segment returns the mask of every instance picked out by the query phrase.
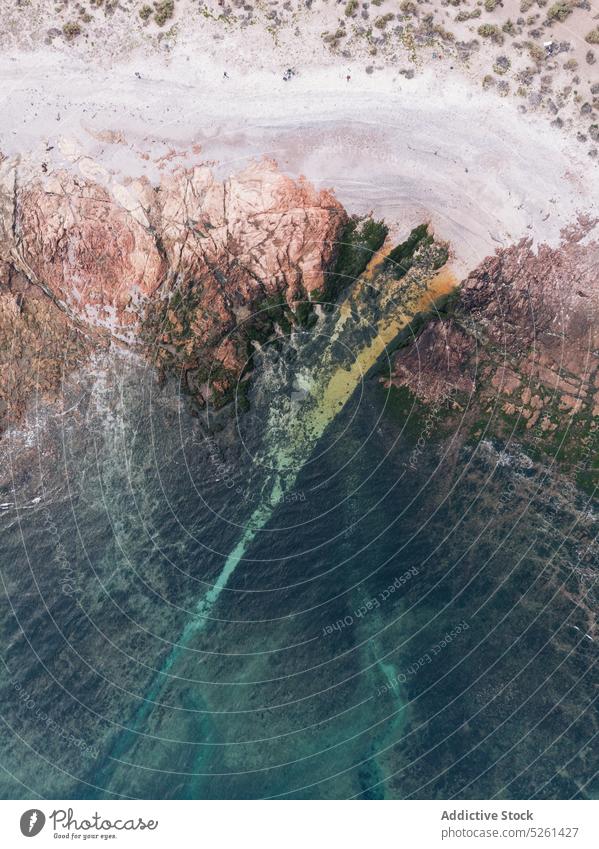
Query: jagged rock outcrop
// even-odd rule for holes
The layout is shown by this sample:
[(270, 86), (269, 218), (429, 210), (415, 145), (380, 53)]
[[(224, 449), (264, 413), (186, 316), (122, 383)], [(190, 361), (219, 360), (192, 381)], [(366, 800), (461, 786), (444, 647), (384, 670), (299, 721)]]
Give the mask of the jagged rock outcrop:
[(474, 373), (471, 362), (476, 346), (475, 340), (461, 329), (455, 321), (451, 320), (445, 322), (430, 322), (412, 343), (394, 357), (392, 384), (406, 386), (418, 397), (427, 403), (435, 402), (446, 394), (448, 387), (470, 393), (475, 389)]
[(324, 286), (324, 273), (332, 257), (335, 242), (345, 218), (341, 205), (329, 191), (316, 191), (305, 179), (295, 181), (281, 173), (273, 161), (253, 162), (240, 173), (222, 182), (217, 180), (208, 166), (178, 171), (162, 179), (150, 217), (163, 245), (170, 269), (175, 273), (199, 279), (219, 273), (231, 287), (231, 293), (240, 301), (251, 302), (257, 286), (269, 294), (283, 290), (289, 303)]
[(105, 188), (88, 180), (79, 179), (67, 172), (59, 172), (42, 182), (32, 182), (17, 190), (15, 222), (15, 248), (25, 268), (33, 272), (34, 279), (47, 287), (70, 312), (86, 322), (115, 328), (134, 322), (133, 305), (141, 298), (152, 296), (164, 278), (167, 267), (149, 227), (145, 226), (116, 201)]
[(5, 263), (0, 263), (0, 434), (8, 423), (19, 421), (26, 409), (28, 403), (39, 404), (52, 398), (60, 386), (64, 374), (77, 368), (90, 355), (91, 345), (84, 333), (39, 289)]
[(341, 231), (348, 219), (342, 207), (329, 191), (317, 191), (303, 179), (295, 181), (282, 174), (272, 160), (253, 164), (221, 183), (205, 165), (189, 171), (179, 170), (163, 179), (148, 214), (163, 248), (169, 270), (168, 299), (149, 303), (144, 326), (146, 338), (158, 340), (157, 360), (180, 370), (192, 395), (205, 400), (215, 392), (224, 397), (238, 381), (247, 362), (247, 341), (256, 327), (263, 326), (272, 307), (292, 306), (326, 290), (326, 273), (331, 269)]
[(439, 398), (451, 387), (465, 392), (477, 389), (482, 402), (498, 403), (506, 414), (523, 416), (529, 429), (537, 423), (545, 430), (555, 430), (560, 423), (554, 414), (561, 412), (584, 413), (591, 417), (599, 414), (599, 245), (592, 237), (596, 222), (581, 220), (578, 225), (563, 232), (563, 243), (556, 248), (541, 244), (536, 251), (527, 239), (488, 258), (463, 281), (449, 315), (430, 321), (412, 345), (396, 353), (390, 382), (398, 386), (406, 386), (426, 403)]
[[(0, 294), (7, 300), (0, 321), (0, 335), (12, 332), (19, 338), (19, 321), (13, 319), (10, 304), (18, 294), (20, 310), (45, 295), (45, 328), (51, 337), (73, 328), (96, 339), (112, 338), (147, 349), (163, 367), (179, 368), (189, 375), (188, 385), (202, 401), (215, 392), (225, 393), (244, 368), (253, 316), (274, 303), (292, 307), (326, 288), (326, 276), (336, 255), (336, 244), (348, 217), (330, 191), (317, 191), (303, 179), (294, 180), (282, 173), (272, 161), (252, 162), (241, 172), (220, 182), (206, 164), (166, 173), (155, 187), (146, 178), (120, 183), (99, 169), (97, 180), (72, 168), (49, 172), (47, 166), (0, 157)], [(4, 349), (22, 358), (31, 340)], [(206, 367), (216, 376), (211, 387), (205, 388)], [(62, 366), (55, 370), (59, 382)], [(73, 364), (64, 357), (64, 367)], [(49, 357), (53, 346), (46, 344)]]

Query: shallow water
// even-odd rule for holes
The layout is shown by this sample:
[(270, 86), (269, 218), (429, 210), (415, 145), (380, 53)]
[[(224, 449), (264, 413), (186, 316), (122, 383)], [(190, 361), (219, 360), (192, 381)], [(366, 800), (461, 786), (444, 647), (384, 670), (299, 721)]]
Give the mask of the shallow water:
[[(65, 391), (66, 415), (45, 417), (26, 456), (15, 438), (9, 464), (14, 486), (0, 493), (0, 542), (2, 554), (2, 769), (0, 792), (3, 797), (343, 798), (584, 796), (596, 794), (592, 749), (597, 722), (594, 680), (596, 649), (587, 611), (596, 609), (594, 566), (569, 528), (577, 521), (591, 540), (594, 520), (584, 511), (584, 499), (518, 453), (489, 441), (459, 447), (458, 433), (430, 440), (417, 456), (411, 452), (424, 427), (417, 411), (398, 411), (367, 364), (352, 372), (351, 364), (372, 338), (358, 325), (350, 330), (355, 350), (323, 357), (318, 333), (279, 349), (264, 350), (249, 415), (207, 422), (191, 414), (174, 381), (159, 388), (151, 371), (132, 361), (108, 359)], [(336, 313), (322, 319), (317, 329), (325, 343), (339, 324)], [(340, 368), (346, 376), (345, 394), (338, 396)]]

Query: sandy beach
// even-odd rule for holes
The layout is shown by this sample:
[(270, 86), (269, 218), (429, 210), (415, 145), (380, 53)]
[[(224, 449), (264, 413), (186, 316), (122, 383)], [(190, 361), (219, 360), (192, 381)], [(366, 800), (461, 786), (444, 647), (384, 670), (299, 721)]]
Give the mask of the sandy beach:
[(543, 116), (520, 115), (512, 102), (454, 79), (440, 92), (436, 78), (429, 72), (408, 80), (390, 71), (347, 79), (343, 69), (323, 65), (285, 82), (276, 70), (260, 70), (224, 77), (222, 67), (198, 58), (183, 79), (178, 63), (159, 65), (146, 58), (108, 70), (59, 54), (36, 52), (2, 57), (0, 71), (4, 83), (0, 151), (32, 161), (32, 171), (68, 164), (85, 176), (116, 187), (121, 201), (125, 182), (143, 175), (156, 182), (161, 171), (211, 160), (219, 175), (240, 170), (249, 158), (271, 157), (290, 175), (303, 175), (320, 187), (332, 187), (350, 212), (374, 211), (403, 234), (423, 218), (430, 220), (439, 235), (450, 241), (460, 273), (499, 247), (525, 236), (555, 244), (563, 227), (573, 222), (579, 212), (596, 214), (599, 178), (573, 140), (549, 128)]

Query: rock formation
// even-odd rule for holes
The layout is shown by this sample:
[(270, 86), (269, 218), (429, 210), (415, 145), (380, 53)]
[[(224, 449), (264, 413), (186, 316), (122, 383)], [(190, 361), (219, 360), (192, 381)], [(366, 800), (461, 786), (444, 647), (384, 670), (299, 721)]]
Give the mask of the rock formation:
[[(388, 233), (382, 221), (358, 226), (329, 191), (317, 191), (305, 179), (291, 180), (270, 160), (250, 163), (244, 170), (221, 181), (205, 163), (164, 172), (156, 186), (146, 178), (120, 182), (92, 164), (49, 168), (45, 163), (0, 159), (0, 425), (18, 418), (32, 394), (55, 392), (65, 373), (79, 366), (97, 344), (128, 344), (152, 359), (161, 371), (178, 373), (187, 391), (200, 403), (226, 402), (246, 375), (253, 342), (309, 318), (310, 304), (357, 275)], [(582, 220), (563, 233), (562, 246), (535, 248), (526, 239), (491, 256), (469, 275), (442, 314), (425, 324), (415, 341), (396, 352), (389, 383), (406, 387), (424, 402), (436, 402), (451, 387), (465, 397), (475, 394), (483, 406), (498, 403), (505, 416), (517, 416), (544, 431), (556, 431), (561, 414), (599, 416), (599, 320), (599, 246), (591, 237), (596, 221)], [(396, 263), (398, 286), (415, 250), (437, 250), (424, 224), (388, 256)]]
[(494, 406), (513, 421), (520, 419), (528, 431), (536, 425), (543, 432), (553, 432), (578, 418), (582, 436), (599, 412), (599, 244), (592, 239), (595, 221), (582, 220), (564, 232), (562, 244), (557, 247), (540, 246), (535, 250), (530, 241), (524, 240), (487, 258), (461, 285), (453, 305), (427, 324), (412, 344), (403, 348), (395, 355), (390, 384), (406, 387), (427, 404), (442, 397), (450, 387), (471, 396), (464, 404), (473, 400), (488, 413)]
[[(164, 367), (182, 368), (200, 401), (226, 392), (243, 371), (254, 316), (275, 303), (291, 309), (326, 289), (326, 275), (337, 253), (336, 244), (348, 217), (330, 191), (317, 191), (303, 179), (293, 180), (280, 172), (273, 161), (254, 162), (221, 183), (206, 164), (165, 174), (157, 187), (144, 178), (121, 185), (110, 178), (96, 181), (71, 169), (53, 170), (0, 157), (0, 342), (5, 369), (0, 384), (0, 401), (6, 405), (14, 391), (14, 376), (27, 374), (30, 365), (28, 352), (41, 346), (45, 352), (45, 364), (37, 374), (43, 387), (57, 386), (63, 373), (79, 361), (85, 347), (112, 339), (144, 349)], [(76, 358), (50, 340), (78, 338)], [(32, 376), (21, 383), (23, 403), (28, 394), (25, 387), (37, 379)], [(207, 371), (212, 371), (215, 379), (206, 387)]]

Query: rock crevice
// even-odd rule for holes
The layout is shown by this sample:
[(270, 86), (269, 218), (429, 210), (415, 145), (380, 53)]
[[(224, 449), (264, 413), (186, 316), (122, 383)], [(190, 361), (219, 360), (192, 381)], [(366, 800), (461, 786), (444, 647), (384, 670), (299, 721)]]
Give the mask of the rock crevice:
[[(157, 187), (142, 179), (106, 186), (65, 168), (48, 173), (18, 159), (0, 158), (0, 296), (10, 302), (16, 294), (26, 306), (45, 295), (45, 327), (39, 329), (40, 341), (69, 325), (86, 332), (88, 348), (100, 339), (129, 344), (156, 354), (160, 366), (168, 361), (185, 371), (201, 368), (200, 360), (218, 373), (224, 391), (245, 366), (247, 339), (233, 336), (240, 315), (246, 321), (267, 302), (280, 301), (290, 307), (326, 289), (326, 276), (336, 255), (338, 239), (347, 221), (346, 212), (330, 191), (314, 189), (304, 178), (295, 180), (283, 174), (272, 160), (252, 162), (241, 172), (220, 182), (205, 163), (164, 174)], [(24, 364), (13, 345), (12, 371), (20, 372)], [(52, 369), (56, 377), (73, 364), (66, 360)], [(11, 332), (11, 309), (4, 313), (5, 333)], [(13, 323), (12, 332), (18, 335), (20, 326)], [(6, 386), (2, 396), (9, 402)]]

